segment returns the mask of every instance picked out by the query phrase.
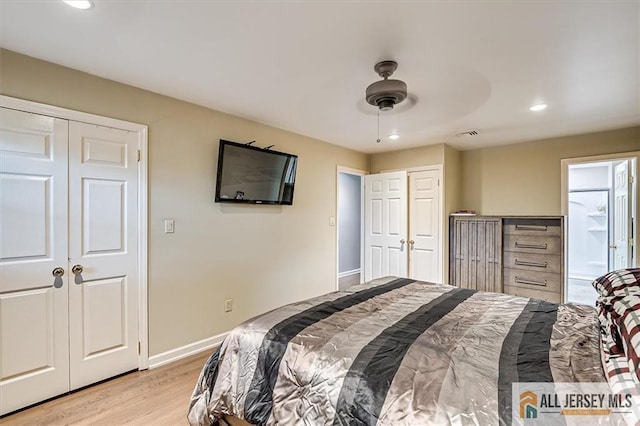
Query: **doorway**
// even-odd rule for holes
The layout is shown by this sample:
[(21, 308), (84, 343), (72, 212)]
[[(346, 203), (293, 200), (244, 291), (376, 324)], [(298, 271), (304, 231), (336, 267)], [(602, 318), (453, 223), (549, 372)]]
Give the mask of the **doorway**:
[(443, 220), (442, 167), (438, 165), (428, 167), (369, 175), (365, 177), (364, 212), (365, 221), (364, 234), (364, 271), (365, 281), (389, 275), (437, 283), (443, 283), (442, 228)]
[(568, 235), (567, 266), (568, 275), (565, 301), (569, 302), (592, 305), (596, 302), (597, 294), (591, 283), (596, 278), (610, 271), (633, 266), (637, 260), (634, 244), (634, 231), (637, 214), (637, 157), (619, 157), (621, 158), (591, 159), (572, 161), (566, 165), (566, 207)]
[(343, 167), (338, 167), (337, 180), (337, 260), (338, 267), (337, 280), (337, 290), (344, 290), (363, 281), (362, 266), (362, 230), (363, 224), (362, 215), (362, 197), (363, 177), (367, 172)]
[(147, 368), (146, 297), (146, 126), (1, 96), (0, 101), (0, 218), (3, 242), (0, 257), (0, 409), (1, 415), (130, 370)]

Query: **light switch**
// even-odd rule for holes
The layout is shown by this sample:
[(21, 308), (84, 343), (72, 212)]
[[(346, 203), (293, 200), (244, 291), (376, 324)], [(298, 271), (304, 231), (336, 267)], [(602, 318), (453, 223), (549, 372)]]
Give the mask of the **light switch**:
[(329, 226), (335, 226), (336, 222), (336, 220), (334, 216), (330, 216), (329, 219)]
[(172, 219), (165, 219), (164, 224), (164, 233), (168, 234), (169, 233), (174, 233), (175, 225), (175, 221)]

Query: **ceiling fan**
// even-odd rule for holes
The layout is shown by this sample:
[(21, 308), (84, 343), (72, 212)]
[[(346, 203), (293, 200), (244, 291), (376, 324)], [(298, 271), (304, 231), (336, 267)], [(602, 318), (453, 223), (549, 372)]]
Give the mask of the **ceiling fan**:
[(393, 109), (395, 105), (400, 103), (407, 98), (407, 85), (402, 81), (388, 78), (396, 71), (398, 65), (395, 61), (388, 60), (379, 62), (374, 66), (374, 70), (384, 79), (370, 84), (366, 89), (366, 102), (379, 108), (380, 111), (388, 111)]

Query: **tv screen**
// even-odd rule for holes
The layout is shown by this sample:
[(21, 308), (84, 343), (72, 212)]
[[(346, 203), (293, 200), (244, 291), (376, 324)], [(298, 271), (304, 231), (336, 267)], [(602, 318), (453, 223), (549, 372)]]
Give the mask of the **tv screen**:
[(297, 162), (297, 156), (289, 154), (224, 140), (220, 140), (215, 202), (226, 202), (260, 204), (292, 205)]

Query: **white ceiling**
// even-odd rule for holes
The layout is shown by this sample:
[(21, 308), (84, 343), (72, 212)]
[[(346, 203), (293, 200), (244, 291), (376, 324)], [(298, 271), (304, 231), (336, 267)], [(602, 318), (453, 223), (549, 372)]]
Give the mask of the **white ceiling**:
[[(368, 153), (446, 142), (459, 150), (640, 125), (640, 9), (638, 1), (406, 1), (141, 1), (94, 0), (95, 7), (87, 11), (74, 10), (60, 1), (0, 1), (0, 45), (8, 49), (166, 95)], [(396, 60), (400, 65), (393, 77), (407, 82), (410, 98), (391, 112), (380, 113), (381, 143), (377, 144), (377, 109), (364, 102), (365, 86), (381, 78), (372, 70), (375, 62), (388, 59)], [(539, 114), (528, 111), (528, 107), (542, 101), (550, 107)], [(455, 132), (477, 128), (479, 136), (455, 137)], [(402, 136), (395, 142), (385, 137), (394, 131)]]

